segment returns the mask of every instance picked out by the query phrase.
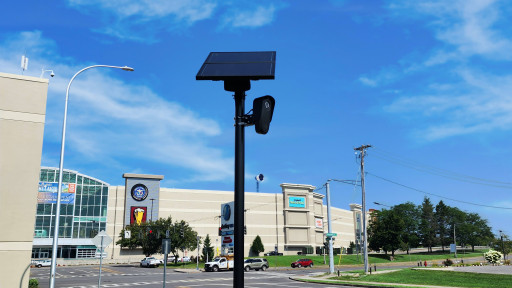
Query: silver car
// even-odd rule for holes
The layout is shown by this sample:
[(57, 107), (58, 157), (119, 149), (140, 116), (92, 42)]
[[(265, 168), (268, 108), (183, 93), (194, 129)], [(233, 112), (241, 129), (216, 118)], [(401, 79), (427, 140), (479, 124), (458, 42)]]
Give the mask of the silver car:
[(244, 268), (246, 272), (250, 271), (252, 269), (257, 271), (261, 269), (263, 271), (264, 271), (269, 268), (269, 266), (268, 261), (264, 258), (252, 258), (250, 259), (246, 259), (244, 262)]

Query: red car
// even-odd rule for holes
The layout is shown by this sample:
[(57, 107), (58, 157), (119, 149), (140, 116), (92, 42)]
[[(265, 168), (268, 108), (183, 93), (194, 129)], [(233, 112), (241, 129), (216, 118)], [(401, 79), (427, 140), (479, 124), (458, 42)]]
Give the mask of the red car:
[(296, 261), (290, 264), (292, 268), (299, 267), (313, 267), (313, 261), (310, 259), (300, 259)]

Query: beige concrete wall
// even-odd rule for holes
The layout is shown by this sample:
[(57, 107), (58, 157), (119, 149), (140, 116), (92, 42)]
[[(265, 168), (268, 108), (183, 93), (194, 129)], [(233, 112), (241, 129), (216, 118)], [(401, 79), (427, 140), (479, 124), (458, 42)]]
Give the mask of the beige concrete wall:
[(0, 218), (2, 222), (2, 230), (7, 233), (0, 233), (0, 259), (6, 263), (0, 270), (0, 287), (21, 287), (28, 287), (29, 270), (25, 269), (30, 265), (37, 199), (37, 190), (41, 160), (48, 80), (11, 74), (0, 73), (0, 208)]
[[(263, 193), (245, 192), (245, 223), (247, 227), (247, 233), (245, 237), (244, 250), (245, 256), (251, 256), (249, 249), (256, 236), (260, 236), (266, 252), (274, 250), (276, 244), (279, 251), (285, 254), (296, 254), (304, 246), (318, 247), (323, 246), (324, 236), (328, 229), (326, 208), (323, 204), (323, 195), (312, 192), (314, 187), (309, 185), (283, 184), (281, 193)], [(211, 240), (212, 246), (220, 249), (221, 237), (217, 235), (220, 224), (221, 204), (233, 201), (234, 197), (233, 192), (223, 191), (160, 188), (159, 218), (166, 218), (170, 215), (174, 221), (185, 220), (203, 239), (208, 234)], [(108, 221), (107, 232), (115, 241), (119, 240), (119, 233), (123, 229), (125, 186), (111, 186), (109, 190), (109, 198), (107, 215)], [(354, 240), (353, 211), (336, 208), (331, 208), (333, 223), (333, 232), (338, 233), (340, 240), (336, 240), (335, 247), (348, 247), (349, 242)], [(120, 249), (117, 245), (113, 245), (108, 250), (109, 256), (113, 259), (131, 259), (138, 262), (142, 254), (141, 250), (134, 250)], [(306, 208), (287, 207), (289, 195), (306, 197)], [(323, 227), (315, 227), (315, 219), (322, 219)], [(187, 251), (187, 256), (197, 255), (197, 251)]]

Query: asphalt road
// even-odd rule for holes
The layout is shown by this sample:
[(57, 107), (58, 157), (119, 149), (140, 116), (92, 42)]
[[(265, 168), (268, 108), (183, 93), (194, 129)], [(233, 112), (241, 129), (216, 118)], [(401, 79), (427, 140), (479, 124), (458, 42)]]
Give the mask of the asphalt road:
[[(101, 287), (163, 287), (163, 268), (141, 268), (137, 266), (129, 265), (103, 265), (102, 270)], [(331, 285), (313, 284), (298, 282), (289, 279), (290, 276), (296, 276), (300, 275), (309, 276), (325, 273), (328, 269), (324, 268), (320, 269), (301, 268), (299, 269), (270, 269), (266, 271), (252, 271), (244, 273), (244, 279), (245, 287), (285, 287), (289, 288), (310, 287), (344, 287), (337, 285)], [(233, 271), (185, 273), (177, 272), (173, 269), (167, 269), (166, 279), (166, 283), (165, 287), (170, 288), (203, 287), (233, 287)], [(99, 266), (67, 266), (63, 267), (57, 267), (56, 287), (61, 288), (87, 288), (98, 287), (99, 270)], [(49, 287), (49, 280), (50, 268), (47, 267), (31, 269), (31, 278), (35, 278), (39, 280), (39, 287), (44, 288)]]

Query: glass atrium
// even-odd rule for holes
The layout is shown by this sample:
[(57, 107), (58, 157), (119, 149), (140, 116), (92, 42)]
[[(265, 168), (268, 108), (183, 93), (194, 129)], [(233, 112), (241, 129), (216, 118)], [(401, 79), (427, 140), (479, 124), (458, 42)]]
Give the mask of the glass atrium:
[[(104, 182), (74, 171), (64, 169), (62, 191), (59, 226), (59, 244), (64, 243), (72, 245), (59, 245), (58, 258), (85, 258), (94, 257), (95, 248), (89, 240), (95, 236), (98, 232), (106, 229), (108, 190), (108, 184)], [(51, 241), (53, 237), (56, 208), (58, 181), (58, 168), (41, 167), (38, 194), (38, 200), (34, 234), (33, 258), (44, 258), (51, 254)], [(66, 242), (60, 239), (68, 239)]]

